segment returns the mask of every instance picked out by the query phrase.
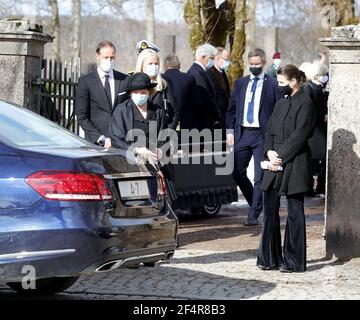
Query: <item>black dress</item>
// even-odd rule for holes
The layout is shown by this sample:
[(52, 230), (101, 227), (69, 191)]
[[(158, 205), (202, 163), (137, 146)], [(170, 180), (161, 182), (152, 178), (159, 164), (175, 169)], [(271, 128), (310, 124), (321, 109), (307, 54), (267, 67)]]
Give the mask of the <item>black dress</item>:
[[(257, 265), (272, 268), (278, 267), (282, 264), (287, 269), (297, 272), (306, 271), (306, 240), (304, 206), (304, 193), (309, 189), (311, 152), (308, 144), (308, 140), (312, 133), (315, 121), (314, 108), (311, 100), (303, 90), (299, 90), (294, 96), (280, 100), (276, 103), (274, 111), (269, 121), (265, 138), (265, 157), (270, 149), (276, 151), (282, 160), (283, 171), (273, 172), (265, 170), (261, 188), (264, 192), (264, 221), (258, 256)], [(283, 254), (282, 255), (279, 211), (281, 195), (285, 195), (288, 202), (288, 217), (286, 225)]]

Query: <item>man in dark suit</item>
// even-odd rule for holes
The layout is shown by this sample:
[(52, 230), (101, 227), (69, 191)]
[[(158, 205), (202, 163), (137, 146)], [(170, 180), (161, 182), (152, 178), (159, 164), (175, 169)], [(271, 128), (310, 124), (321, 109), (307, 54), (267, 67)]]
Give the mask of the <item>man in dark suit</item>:
[(115, 46), (110, 41), (101, 41), (96, 48), (96, 58), (98, 65), (96, 70), (80, 77), (76, 91), (75, 104), (75, 113), (81, 127), (85, 133), (85, 139), (96, 144), (102, 145), (108, 148), (111, 147), (111, 140), (109, 137), (109, 130), (112, 111), (115, 106), (126, 99), (125, 86), (125, 78), (128, 76), (113, 69), (115, 60), (116, 50)]
[(194, 77), (186, 73), (180, 71), (180, 62), (176, 54), (170, 53), (164, 59), (164, 66), (166, 71), (163, 75), (164, 79), (171, 85), (176, 102), (180, 115), (180, 129), (200, 129), (200, 116), (198, 108), (199, 102), (199, 98), (196, 83)]
[(224, 129), (226, 128), (226, 113), (228, 108), (230, 96), (230, 89), (229, 82), (227, 77), (226, 72), (230, 64), (230, 55), (229, 51), (222, 47), (217, 47), (217, 54), (214, 60), (214, 66), (207, 71), (213, 79), (213, 81), (215, 84), (215, 95), (216, 103), (217, 107), (221, 114), (221, 128)]
[(214, 82), (206, 71), (213, 67), (214, 63), (215, 55), (218, 53), (215, 47), (209, 44), (204, 44), (197, 48), (195, 55), (195, 61), (188, 71), (187, 73), (195, 78), (196, 84), (198, 89), (200, 101), (199, 109), (201, 116), (201, 129), (208, 128), (212, 130), (220, 125), (221, 115), (216, 105), (215, 86)]
[[(233, 133), (227, 134), (227, 141), (229, 146), (234, 145), (235, 164), (234, 169), (233, 176), (250, 207), (247, 219), (243, 225), (249, 226), (258, 224), (258, 218), (262, 210), (263, 205), (260, 187), (263, 174), (261, 167), (261, 162), (264, 158), (264, 140), (267, 123), (273, 111), (276, 101), (282, 97), (278, 89), (276, 80), (265, 74), (263, 70), (266, 60), (265, 52), (261, 49), (256, 49), (248, 54), (248, 60), (250, 75), (239, 79), (234, 84), (234, 88), (227, 114), (227, 129), (234, 130)], [(254, 187), (247, 176), (247, 168), (252, 157), (254, 157)]]

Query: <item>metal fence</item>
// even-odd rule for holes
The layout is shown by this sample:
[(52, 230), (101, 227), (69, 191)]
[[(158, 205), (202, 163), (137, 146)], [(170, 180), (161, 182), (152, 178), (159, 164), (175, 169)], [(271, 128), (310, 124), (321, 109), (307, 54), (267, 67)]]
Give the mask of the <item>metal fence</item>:
[(38, 81), (37, 113), (62, 126), (79, 135), (80, 129), (74, 114), (74, 105), (75, 95), (78, 79), (80, 75), (80, 60), (76, 63), (63, 63), (59, 61), (48, 60), (44, 59), (42, 65), (42, 70), (41, 77)]

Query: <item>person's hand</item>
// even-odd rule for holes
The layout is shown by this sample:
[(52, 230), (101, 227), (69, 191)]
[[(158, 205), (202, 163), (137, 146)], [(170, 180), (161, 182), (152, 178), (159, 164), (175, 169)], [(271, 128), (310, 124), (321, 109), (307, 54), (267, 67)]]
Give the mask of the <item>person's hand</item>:
[(226, 138), (226, 142), (229, 147), (232, 147), (234, 144), (234, 135), (232, 134), (227, 134)]
[(104, 147), (107, 148), (111, 148), (112, 147), (111, 140), (110, 138), (105, 138), (105, 142)]
[(276, 151), (270, 150), (267, 153), (267, 155), (272, 165), (273, 164), (277, 166), (281, 164), (282, 160), (283, 159), (279, 158), (278, 153)]
[(153, 163), (158, 160), (157, 155), (148, 149), (144, 147), (140, 147), (142, 148), (135, 148), (134, 151), (135, 155), (139, 158), (139, 160), (145, 163), (147, 161), (151, 163), (151, 164), (155, 164)]
[(278, 165), (270, 164), (269, 163), (268, 169), (273, 172), (277, 172), (278, 170), (277, 169)]

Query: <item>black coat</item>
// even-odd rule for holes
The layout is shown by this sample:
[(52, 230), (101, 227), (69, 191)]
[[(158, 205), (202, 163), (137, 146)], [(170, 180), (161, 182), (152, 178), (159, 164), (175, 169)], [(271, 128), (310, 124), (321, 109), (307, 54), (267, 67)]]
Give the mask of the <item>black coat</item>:
[(197, 89), (196, 83), (194, 77), (186, 73), (182, 72), (177, 69), (169, 69), (163, 75), (165, 79), (171, 86), (176, 100), (176, 104), (179, 110), (180, 124), (181, 129), (200, 129), (200, 118), (198, 106), (199, 106), (199, 95)]
[[(110, 129), (110, 136), (112, 144), (115, 148), (119, 148), (125, 150), (132, 148), (132, 143), (134, 140), (134, 136), (130, 135), (128, 136), (129, 140), (125, 139), (127, 135), (130, 130), (134, 129), (134, 113), (133, 106), (135, 105), (131, 98), (116, 106), (114, 110), (111, 118)], [(167, 126), (165, 112), (163, 109), (154, 107), (149, 101), (148, 104), (148, 112), (154, 112), (157, 124), (157, 134), (159, 135), (160, 131), (168, 127)]]
[(113, 105), (110, 104), (105, 93), (104, 87), (98, 74), (97, 70), (96, 70), (79, 78), (75, 99), (75, 113), (81, 127), (85, 133), (85, 139), (94, 144), (99, 138), (102, 135), (109, 138), (109, 129), (111, 116), (113, 109), (113, 107), (122, 102), (126, 95), (122, 94), (125, 90), (125, 81), (127, 75), (114, 70), (115, 92), (115, 100)]
[(310, 169), (311, 153), (308, 143), (308, 140), (312, 133), (315, 122), (315, 116), (313, 103), (307, 94), (301, 88), (294, 96), (279, 100), (276, 104), (272, 115), (269, 120), (266, 132), (264, 150), (266, 155), (269, 150), (273, 150), (277, 152), (282, 161), (283, 171), (273, 172), (265, 169), (261, 189), (266, 192), (273, 186), (278, 189), (280, 195), (287, 195), (307, 192), (310, 185), (311, 173)]
[[(175, 130), (177, 126), (177, 124), (179, 120), (179, 113), (178, 109), (177, 102), (174, 96), (173, 91), (171, 84), (167, 83), (167, 87), (162, 91), (156, 91), (150, 98), (151, 103), (157, 108), (160, 108), (164, 110), (167, 118), (166, 120), (168, 124), (168, 127)], [(167, 110), (165, 110), (165, 100), (166, 102), (166, 106)]]
[(207, 71), (215, 84), (215, 97), (217, 108), (221, 115), (221, 127), (226, 128), (226, 113), (228, 109), (229, 105), (230, 95), (230, 87), (228, 79), (226, 74), (224, 71), (220, 72), (214, 67), (213, 67)]
[(200, 99), (199, 103), (200, 103), (199, 109), (201, 117), (201, 121), (202, 125), (201, 129), (206, 128), (213, 129), (215, 125), (215, 122), (221, 122), (221, 116), (220, 112), (217, 107), (216, 102), (215, 89), (215, 85), (213, 81), (207, 72), (200, 66), (196, 63), (193, 64), (188, 71), (188, 74), (192, 75), (195, 79)]
[(309, 144), (311, 148), (312, 154), (313, 159), (326, 159), (326, 149), (327, 141), (326, 143), (327, 131), (327, 125), (324, 120), (327, 113), (327, 98), (322, 85), (318, 85), (311, 81), (310, 81), (304, 86), (304, 91), (309, 95), (313, 102), (315, 110), (316, 118), (316, 122), (313, 134), (309, 140)]

